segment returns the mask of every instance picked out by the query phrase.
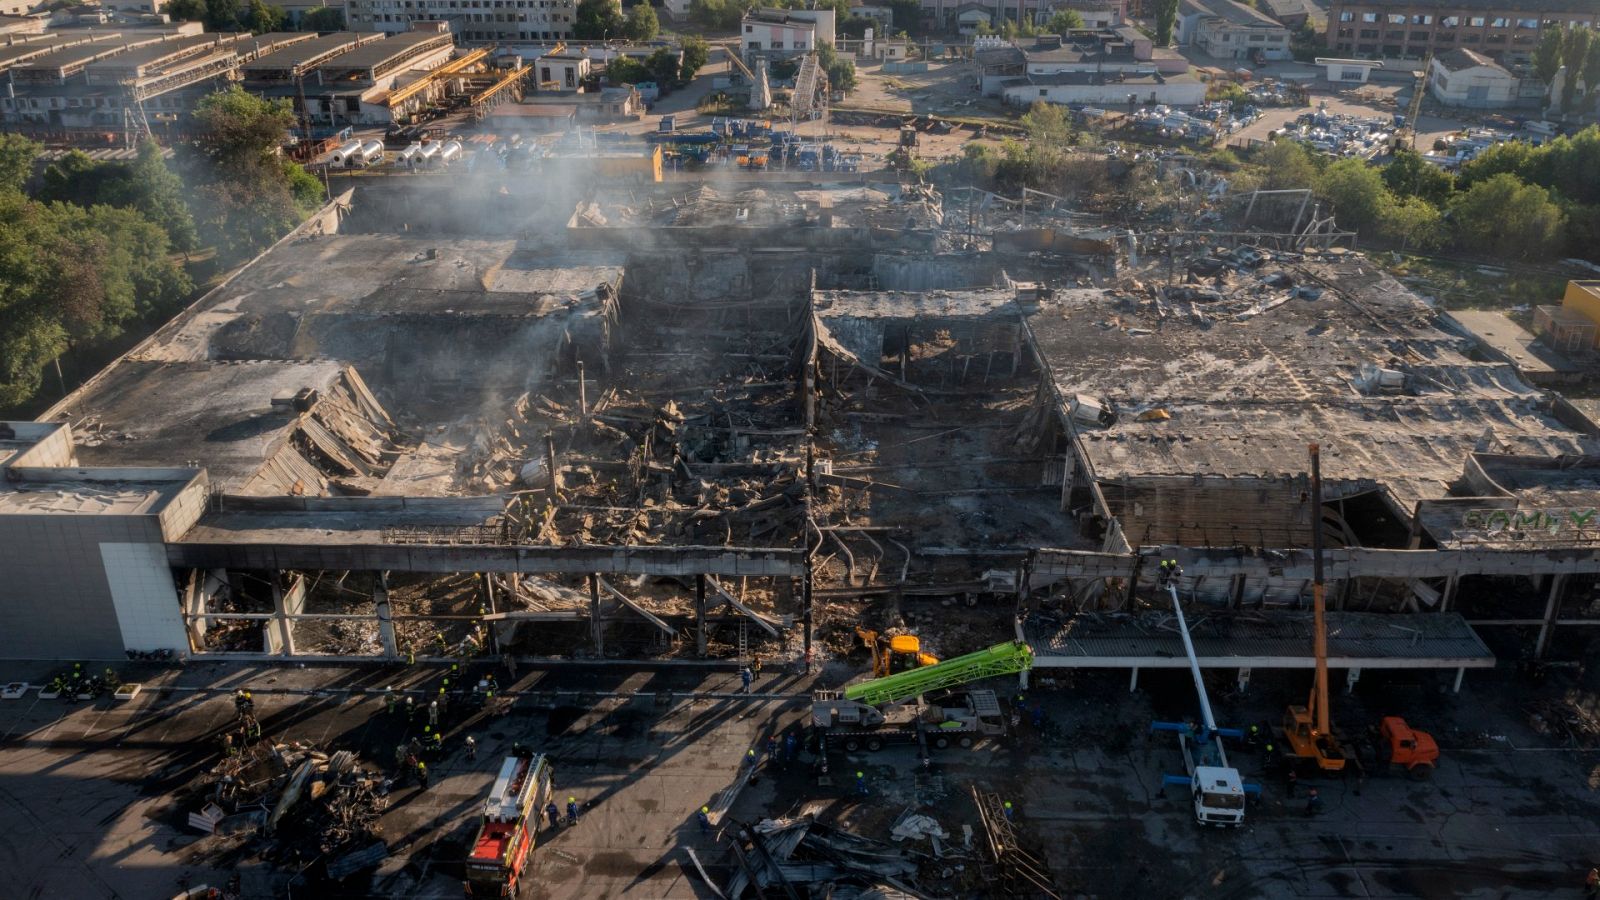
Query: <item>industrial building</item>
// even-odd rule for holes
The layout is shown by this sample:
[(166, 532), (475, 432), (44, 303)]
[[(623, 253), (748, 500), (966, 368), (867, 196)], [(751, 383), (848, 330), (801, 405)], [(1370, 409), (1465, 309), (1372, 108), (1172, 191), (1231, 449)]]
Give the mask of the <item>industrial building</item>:
[(446, 23), (465, 42), (509, 42), (558, 41), (571, 36), (576, 13), (576, 0), (414, 0), (348, 0), (345, 4), (346, 24), (353, 29), (405, 33), (424, 23)]
[(1195, 47), (1213, 58), (1229, 60), (1281, 60), (1290, 58), (1289, 31), (1284, 25), (1253, 7), (1233, 0), (1181, 0), (1176, 32), (1178, 44)]
[(153, 129), (171, 139), (182, 135), (192, 106), (203, 95), (234, 82), (255, 94), (289, 100), (302, 122), (334, 128), (350, 125), (382, 125), (404, 120), (451, 92), (462, 93), (489, 87), (510, 100), (522, 72), (492, 70), (486, 49), (458, 55), (450, 32), (418, 31), (392, 36), (379, 32), (236, 34), (201, 33), (197, 22), (178, 26), (114, 30), (68, 29), (0, 48), (0, 68), (14, 87), (0, 102), (0, 123), (57, 143), (105, 143)]
[(1398, 0), (1333, 0), (1328, 15), (1326, 46), (1334, 52), (1365, 57), (1422, 59), (1430, 50), (1436, 54), (1459, 48), (1479, 53), (1505, 64), (1529, 61), (1545, 26), (1593, 27), (1600, 19), (1593, 3), (1581, 0), (1460, 0), (1453, 2)]

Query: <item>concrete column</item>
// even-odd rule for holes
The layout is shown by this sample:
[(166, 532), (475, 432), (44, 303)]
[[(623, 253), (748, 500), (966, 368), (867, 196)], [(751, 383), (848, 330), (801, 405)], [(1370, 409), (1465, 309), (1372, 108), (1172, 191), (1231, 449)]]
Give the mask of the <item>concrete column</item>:
[(1229, 606), (1233, 609), (1239, 609), (1242, 605), (1242, 600), (1244, 595), (1246, 578), (1244, 574), (1239, 573), (1232, 576), (1230, 580), (1229, 595)]
[[(205, 612), (207, 574), (202, 570), (191, 570), (185, 587), (184, 602), (184, 611), (187, 616), (198, 616)], [(190, 618), (186, 620), (188, 636), (192, 648), (196, 650), (203, 649), (203, 640), (207, 630), (207, 620)]]
[(696, 576), (696, 591), (695, 602), (696, 624), (697, 654), (702, 658), (706, 656), (708, 649), (708, 637), (706, 627), (706, 576), (702, 573)]
[(1129, 686), (1129, 693), (1133, 693), (1137, 691), (1138, 685), (1139, 668), (1134, 666), (1131, 670)]
[(288, 590), (284, 590), (279, 580), (274, 578), (272, 584), (272, 593), (276, 618), (271, 622), (276, 628), (278, 638), (276, 652), (286, 655), (294, 655), (296, 651), (294, 645), (292, 616), (303, 612), (305, 597), (305, 584), (302, 576), (296, 574)]
[(603, 655), (603, 634), (604, 626), (601, 614), (601, 607), (598, 575), (590, 574), (588, 578), (590, 593), (590, 607), (592, 639), (597, 656)]
[(398, 659), (399, 655), (387, 585), (387, 571), (379, 571), (377, 575), (374, 591), (374, 595), (380, 640), (385, 658)]
[(1535, 658), (1543, 659), (1555, 629), (1555, 623), (1558, 616), (1567, 578), (1567, 574), (1555, 574), (1550, 577), (1550, 585), (1544, 619), (1536, 643)]
[(1449, 610), (1456, 595), (1459, 585), (1459, 575), (1451, 575), (1447, 577), (1442, 594), (1439, 612), (1445, 612)]
[(1466, 670), (1464, 666), (1457, 669), (1454, 681), (1453, 690), (1454, 693), (1459, 693), (1464, 677)]

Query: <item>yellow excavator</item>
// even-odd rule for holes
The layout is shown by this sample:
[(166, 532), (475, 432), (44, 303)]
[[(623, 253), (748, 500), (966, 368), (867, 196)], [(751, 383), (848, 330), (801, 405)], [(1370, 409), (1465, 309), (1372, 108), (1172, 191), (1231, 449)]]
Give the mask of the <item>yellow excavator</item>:
[(1285, 750), (1293, 762), (1314, 761), (1317, 768), (1324, 772), (1343, 772), (1348, 758), (1332, 731), (1330, 720), (1327, 661), (1327, 635), (1325, 619), (1325, 593), (1323, 563), (1322, 494), (1319, 445), (1313, 444), (1309, 447), (1311, 470), (1311, 517), (1314, 571), (1313, 587), (1315, 678), (1307, 706), (1288, 706), (1283, 722)]
[(910, 634), (886, 635), (876, 631), (856, 627), (856, 634), (872, 653), (872, 670), (874, 678), (880, 678), (939, 663), (939, 658), (921, 651), (919, 637)]

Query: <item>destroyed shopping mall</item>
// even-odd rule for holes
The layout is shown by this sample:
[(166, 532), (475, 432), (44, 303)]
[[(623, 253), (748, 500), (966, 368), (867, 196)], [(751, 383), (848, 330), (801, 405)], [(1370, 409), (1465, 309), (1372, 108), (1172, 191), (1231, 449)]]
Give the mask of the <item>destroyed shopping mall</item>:
[[(750, 646), (777, 657), (817, 659), (849, 649), (857, 623), (910, 628), (948, 656), (1018, 637), (1034, 646), (1039, 667), (1145, 668), (1183, 665), (1171, 632), (1140, 619), (1158, 559), (1182, 564), (1182, 594), (1212, 607), (1201, 664), (1255, 669), (1302, 664), (1281, 640), (1303, 631), (1311, 579), (1310, 529), (1324, 522), (1331, 621), (1340, 667), (1469, 669), (1494, 663), (1466, 616), (1531, 627), (1542, 654), (1597, 571), (1593, 421), (1575, 405), (1534, 386), (1333, 234), (1229, 266), (1209, 255), (1224, 249), (1039, 215), (1021, 227), (925, 188), (891, 185), (715, 187), (665, 184), (591, 191), (579, 200), (489, 193), (468, 204), (435, 188), (364, 187), (346, 195), (38, 419), (5, 425), (0, 524), (13, 585), (0, 654), (21, 658), (108, 657), (157, 649), (202, 658), (363, 660), (492, 650), (539, 658), (727, 658)], [(1305, 447), (1322, 444), (1326, 487), (1321, 510), (1311, 509)]]

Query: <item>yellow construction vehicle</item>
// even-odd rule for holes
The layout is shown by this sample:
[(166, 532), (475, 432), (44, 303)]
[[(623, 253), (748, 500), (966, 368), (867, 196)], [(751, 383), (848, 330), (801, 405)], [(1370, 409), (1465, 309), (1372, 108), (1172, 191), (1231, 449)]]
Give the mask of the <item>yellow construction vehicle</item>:
[(1308, 704), (1304, 706), (1288, 706), (1283, 723), (1284, 752), (1295, 762), (1313, 761), (1321, 772), (1342, 772), (1348, 759), (1332, 731), (1329, 711), (1322, 526), (1322, 489), (1320, 475), (1320, 447), (1314, 443), (1310, 448), (1312, 498), (1311, 518), (1313, 553), (1313, 594), (1315, 677)]
[(873, 677), (880, 678), (939, 663), (936, 657), (921, 651), (919, 638), (913, 635), (885, 635), (873, 630), (856, 627), (856, 634), (872, 653), (872, 667)]

